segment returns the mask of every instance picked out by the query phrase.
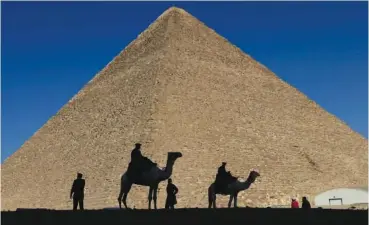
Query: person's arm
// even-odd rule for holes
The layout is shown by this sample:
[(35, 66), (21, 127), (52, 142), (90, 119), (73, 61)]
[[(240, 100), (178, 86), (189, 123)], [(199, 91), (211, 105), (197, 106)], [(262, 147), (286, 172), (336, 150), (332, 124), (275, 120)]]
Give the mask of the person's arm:
[(173, 183), (174, 194), (177, 194), (178, 193), (178, 189)]
[(75, 180), (72, 185), (72, 187), (70, 193), (70, 198), (72, 198), (73, 192), (74, 194), (75, 186)]
[(83, 180), (82, 185), (82, 189), (86, 188), (85, 187), (85, 180)]

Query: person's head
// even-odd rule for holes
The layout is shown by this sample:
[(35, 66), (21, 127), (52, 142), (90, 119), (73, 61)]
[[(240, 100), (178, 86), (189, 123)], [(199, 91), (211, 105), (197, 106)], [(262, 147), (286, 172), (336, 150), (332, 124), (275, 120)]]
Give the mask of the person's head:
[(172, 179), (170, 177), (168, 180), (168, 184), (171, 184), (172, 183)]
[(227, 163), (226, 162), (222, 162), (222, 166), (226, 166)]
[(136, 149), (140, 149), (141, 148), (141, 144), (140, 143), (136, 143), (135, 146)]
[(84, 176), (80, 173), (77, 173), (77, 178), (80, 179)]
[(302, 201), (307, 201), (307, 197), (304, 196), (302, 199)]
[(297, 200), (296, 199), (294, 196), (291, 200), (292, 202)]

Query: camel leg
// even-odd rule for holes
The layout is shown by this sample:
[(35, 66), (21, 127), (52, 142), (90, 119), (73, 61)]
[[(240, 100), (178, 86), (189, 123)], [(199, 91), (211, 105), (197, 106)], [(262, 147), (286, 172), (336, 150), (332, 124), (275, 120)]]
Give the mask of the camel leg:
[(124, 193), (123, 198), (122, 200), (124, 205), (127, 210), (128, 207), (126, 202), (128, 194), (128, 193)]
[(126, 202), (128, 194), (132, 186), (132, 184), (126, 184), (124, 190), (123, 198), (122, 201), (126, 209), (128, 209)]
[(123, 186), (123, 178), (121, 178), (120, 188), (120, 192), (118, 198), (117, 199), (119, 204), (119, 208), (121, 209), (121, 205), (122, 197), (124, 193)]
[(153, 193), (154, 207), (155, 211), (157, 208), (157, 193), (158, 185), (157, 185), (153, 188), (153, 192), (155, 193)]
[(120, 210), (122, 208), (121, 205), (122, 198), (124, 193), (122, 187), (119, 194), (117, 201), (118, 200)]
[(213, 197), (213, 208), (216, 209), (217, 207), (217, 196), (214, 192)]
[(237, 199), (238, 193), (235, 193), (234, 198), (234, 208), (235, 208), (239, 207), (237, 205)]
[(213, 200), (212, 197), (209, 197), (209, 201), (208, 208), (211, 208), (213, 204)]
[(228, 204), (228, 208), (231, 208), (232, 201), (234, 197), (234, 195), (232, 194), (230, 194), (230, 198)]
[(208, 201), (209, 205), (208, 203), (208, 208), (211, 208), (213, 203), (213, 190), (212, 186), (214, 185), (211, 185), (208, 189)]
[(208, 189), (208, 201), (209, 203), (208, 208), (216, 208), (216, 195), (214, 185), (213, 183)]
[(148, 202), (148, 209), (151, 209), (151, 205), (152, 197), (153, 188), (151, 185), (149, 189)]
[(122, 208), (121, 203), (123, 199), (123, 202), (125, 206), (125, 208), (127, 208), (126, 201), (127, 196), (131, 188), (132, 184), (126, 182), (126, 183), (124, 182), (123, 177), (123, 175), (121, 179), (120, 191), (119, 195), (117, 200), (118, 200), (120, 210)]

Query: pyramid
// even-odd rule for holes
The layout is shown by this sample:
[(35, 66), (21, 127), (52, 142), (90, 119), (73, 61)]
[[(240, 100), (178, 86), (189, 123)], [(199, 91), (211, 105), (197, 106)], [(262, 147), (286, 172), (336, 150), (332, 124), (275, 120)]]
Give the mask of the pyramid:
[[(213, 180), (222, 161), (227, 161), (227, 169), (244, 180), (252, 168), (257, 168), (262, 176), (248, 190), (239, 194), (239, 206), (263, 206), (288, 203), (291, 196), (312, 196), (331, 188), (366, 186), (368, 181), (367, 153), (368, 141), (296, 89), (280, 79), (273, 73), (182, 9), (173, 7), (168, 9), (89, 82), (17, 151), (2, 164), (2, 210), (13, 210), (17, 208), (32, 208), (70, 209), (72, 205), (69, 195), (70, 189), (77, 172), (83, 173), (86, 180), (85, 207), (89, 209), (116, 207), (121, 175), (126, 171), (130, 158), (130, 152), (136, 142), (142, 143), (142, 153), (164, 167), (168, 151), (180, 151), (184, 155), (175, 164), (172, 177), (179, 190), (177, 207), (207, 207), (207, 189)], [(128, 197), (129, 207), (147, 208), (148, 188), (134, 185)], [(163, 209), (166, 195), (165, 190), (166, 182), (161, 182), (158, 196), (158, 206)], [(220, 196), (217, 204), (221, 207), (227, 205), (228, 197)]]

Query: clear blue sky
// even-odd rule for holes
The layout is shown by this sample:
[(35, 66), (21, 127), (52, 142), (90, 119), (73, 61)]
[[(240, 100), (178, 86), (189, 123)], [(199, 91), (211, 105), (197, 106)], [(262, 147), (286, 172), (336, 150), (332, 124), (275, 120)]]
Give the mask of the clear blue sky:
[(327, 110), (337, 116), (362, 135), (368, 138), (368, 7), (366, 2), (230, 2), (184, 2), (159, 2), (155, 3), (133, 2), (2, 2), (2, 123), (2, 161), (13, 153), (91, 79), (102, 68), (167, 8), (173, 5), (183, 8), (232, 42), (254, 58), (265, 65), (283, 79), (300, 90)]

